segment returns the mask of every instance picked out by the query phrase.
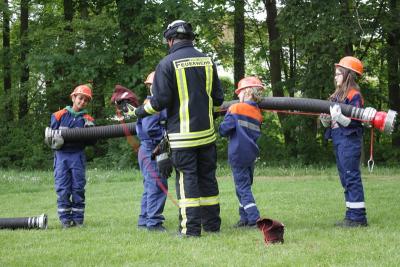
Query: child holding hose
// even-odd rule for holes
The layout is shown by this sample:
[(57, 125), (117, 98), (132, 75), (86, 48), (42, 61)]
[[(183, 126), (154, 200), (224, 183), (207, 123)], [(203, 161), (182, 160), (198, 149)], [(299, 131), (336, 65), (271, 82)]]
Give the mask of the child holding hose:
[[(55, 188), (57, 195), (58, 216), (63, 228), (69, 228), (75, 226), (82, 227), (84, 222), (85, 202), (85, 190), (86, 180), (85, 176), (86, 160), (84, 149), (87, 143), (83, 142), (66, 142), (65, 144), (61, 135), (57, 134), (53, 137), (51, 147), (55, 150), (54, 157), (54, 168)], [(89, 115), (86, 108), (92, 97), (92, 91), (90, 85), (78, 85), (70, 95), (72, 101), (72, 105), (58, 111), (51, 115), (51, 123), (50, 128), (55, 129), (80, 128), (94, 126), (94, 119)]]

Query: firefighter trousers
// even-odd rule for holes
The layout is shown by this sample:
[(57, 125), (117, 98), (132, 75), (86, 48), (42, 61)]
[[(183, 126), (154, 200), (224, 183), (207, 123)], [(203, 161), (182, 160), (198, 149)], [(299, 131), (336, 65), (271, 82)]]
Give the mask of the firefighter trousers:
[(344, 190), (344, 195), (346, 203), (346, 218), (355, 221), (366, 222), (366, 212), (364, 198), (364, 193), (360, 169), (361, 147), (362, 137), (355, 134), (345, 135), (338, 129), (332, 129), (332, 137), (335, 153), (337, 166), (340, 178), (340, 180)]
[(182, 235), (193, 236), (201, 236), (201, 226), (205, 232), (219, 232), (221, 223), (220, 214), (219, 193), (218, 186), (215, 174), (216, 170), (216, 163), (217, 159), (215, 143), (204, 146), (185, 149), (172, 149), (172, 161), (176, 170), (176, 190), (179, 203), (179, 230)]
[(73, 221), (78, 224), (82, 224), (84, 220), (85, 202), (85, 187), (86, 183), (85, 174), (85, 167), (86, 159), (84, 151), (74, 152), (70, 152), (56, 151), (54, 158), (54, 166), (55, 188), (57, 195), (58, 214), (61, 222), (67, 224)]
[(253, 179), (254, 165), (244, 167), (235, 167), (231, 166), (232, 171), (234, 179), (235, 185), (236, 194), (239, 201), (239, 209), (240, 221), (250, 225), (255, 225), (257, 220), (260, 218), (260, 214), (255, 202), (255, 200), (252, 192), (251, 187), (253, 183)]
[(165, 219), (163, 215), (162, 215), (164, 208), (166, 200), (166, 195), (161, 188), (161, 185), (166, 191), (168, 187), (167, 179), (160, 176), (158, 170), (156, 161), (151, 159), (151, 154), (155, 147), (156, 146), (141, 145), (139, 149), (138, 157), (139, 161), (139, 165), (143, 176), (143, 180), (144, 190), (142, 195), (141, 204), (141, 211), (139, 216), (138, 225), (141, 226), (145, 226), (149, 227), (154, 226), (161, 225)]

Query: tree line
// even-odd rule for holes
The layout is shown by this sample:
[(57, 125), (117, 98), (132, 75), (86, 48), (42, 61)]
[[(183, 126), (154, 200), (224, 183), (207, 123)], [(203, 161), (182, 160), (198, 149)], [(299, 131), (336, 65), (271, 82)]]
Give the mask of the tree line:
[[(196, 47), (212, 56), (219, 66), (233, 74), (233, 78), (221, 76), (227, 101), (234, 98), (234, 87), (240, 79), (247, 75), (257, 75), (268, 85), (266, 95), (327, 99), (334, 87), (333, 80), (334, 64), (347, 54), (357, 57), (364, 62), (365, 73), (360, 82), (366, 105), (385, 111), (389, 108), (400, 112), (400, 4), (398, 0), (380, 0), (358, 1), (350, 0), (328, 1), (306, 0), (210, 0), (206, 1), (170, 0), (105, 0), (99, 1), (69, 0), (3, 0), (1, 4), (2, 32), (1, 62), (0, 119), (0, 168), (47, 168), (51, 166), (52, 152), (44, 143), (44, 128), (48, 126), (51, 113), (70, 104), (69, 94), (77, 84), (89, 82), (93, 84), (94, 97), (89, 109), (100, 125), (117, 123), (109, 119), (116, 113), (109, 100), (116, 83), (131, 89), (144, 99), (146, 92), (143, 82), (146, 76), (168, 52), (162, 41), (162, 32), (172, 20), (181, 19), (191, 22), (197, 32)], [(330, 144), (323, 139), (323, 130), (315, 116), (304, 116), (265, 112), (265, 121), (262, 128), (263, 134), (259, 142), (261, 149), (260, 162), (288, 164), (294, 162), (304, 164), (333, 162)], [(106, 168), (134, 166), (135, 157), (127, 142), (120, 139), (102, 140), (87, 151), (91, 164)], [(377, 161), (396, 164), (400, 159), (400, 134), (397, 127), (391, 136), (376, 133), (374, 155)], [(222, 139), (218, 142), (220, 159), (226, 158), (226, 141)], [(370, 135), (366, 132), (364, 142), (366, 161), (369, 156)]]

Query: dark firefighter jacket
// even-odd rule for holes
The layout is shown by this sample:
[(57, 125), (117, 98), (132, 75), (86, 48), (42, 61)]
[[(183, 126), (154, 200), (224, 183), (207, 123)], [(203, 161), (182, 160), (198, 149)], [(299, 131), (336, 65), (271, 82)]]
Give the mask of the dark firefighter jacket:
[(152, 90), (154, 95), (150, 101), (138, 109), (136, 113), (139, 117), (150, 115), (167, 108), (167, 130), (170, 143), (172, 149), (196, 147), (212, 143), (216, 140), (215, 132), (213, 122), (213, 106), (220, 106), (223, 101), (223, 94), (215, 65), (209, 57), (195, 49), (191, 41), (182, 41), (175, 44), (170, 48), (169, 55), (164, 58), (157, 66)]

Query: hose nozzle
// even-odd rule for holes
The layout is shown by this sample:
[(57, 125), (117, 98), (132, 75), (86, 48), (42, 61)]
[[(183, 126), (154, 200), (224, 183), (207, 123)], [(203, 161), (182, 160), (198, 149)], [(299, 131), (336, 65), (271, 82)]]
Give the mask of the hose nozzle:
[(376, 114), (372, 122), (373, 127), (377, 129), (381, 132), (388, 133), (386, 134), (390, 134), (393, 132), (396, 120), (397, 114), (397, 112), (389, 109), (387, 113), (382, 111), (376, 113)]

